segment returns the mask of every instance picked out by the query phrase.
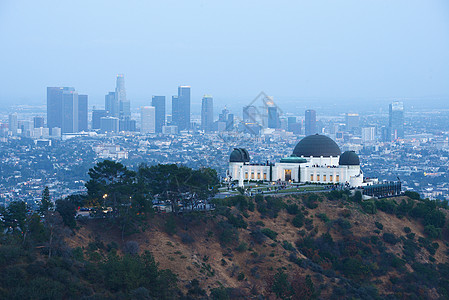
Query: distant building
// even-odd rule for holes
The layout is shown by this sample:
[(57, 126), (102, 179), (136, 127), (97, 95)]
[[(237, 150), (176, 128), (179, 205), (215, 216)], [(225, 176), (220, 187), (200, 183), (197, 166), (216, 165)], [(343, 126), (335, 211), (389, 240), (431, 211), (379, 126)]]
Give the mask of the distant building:
[(267, 107), (268, 117), (268, 128), (270, 128), (275, 129), (280, 128), (280, 123), (279, 114), (276, 106), (269, 106)]
[(141, 126), (140, 131), (142, 134), (155, 133), (155, 107), (151, 106), (143, 106), (145, 107), (141, 107)]
[(404, 138), (404, 109), (403, 102), (394, 102), (389, 105), (389, 128), (391, 136), (391, 139), (395, 140), (399, 138)]
[(113, 117), (104, 117), (100, 118), (100, 129), (101, 131), (106, 133), (111, 132), (118, 132), (119, 130), (119, 118)]
[(362, 130), (362, 142), (365, 143), (369, 143), (374, 141), (375, 139), (375, 129), (377, 128), (370, 126), (372, 127), (363, 127)]
[(244, 106), (243, 109), (243, 121), (246, 123), (256, 123), (257, 121), (257, 110), (255, 106), (250, 105), (248, 106)]
[(8, 122), (9, 130), (13, 136), (18, 134), (18, 117), (16, 113), (12, 113), (14, 114), (9, 114), (8, 118)]
[(178, 86), (178, 95), (172, 97), (172, 123), (177, 126), (178, 126), (178, 130), (186, 130), (190, 129), (190, 86)]
[(136, 131), (136, 121), (131, 119), (130, 117), (125, 117), (124, 119), (120, 119), (119, 122), (119, 131), (134, 132)]
[(201, 121), (201, 129), (206, 132), (210, 132), (213, 131), (213, 100), (212, 96), (206, 95), (204, 95), (202, 99)]
[(156, 117), (155, 127), (156, 133), (162, 133), (162, 128), (165, 124), (166, 112), (166, 105), (165, 100), (166, 102), (165, 96), (152, 96), (152, 106), (155, 107), (155, 119)]
[(123, 74), (118, 74), (117, 76), (115, 93), (119, 107), (119, 116), (122, 120), (126, 117), (131, 117), (130, 107), (130, 103), (127, 99), (126, 94), (125, 83)]
[(78, 122), (79, 104), (78, 93), (73, 90), (64, 90), (62, 93), (62, 102), (63, 100), (62, 109), (62, 133), (73, 133), (78, 132), (78, 127), (79, 123)]
[(47, 127), (51, 129), (55, 127), (61, 128), (62, 133), (72, 133), (78, 131), (78, 109), (79, 111), (78, 102), (78, 94), (73, 87), (47, 87)]
[(169, 125), (171, 126), (163, 126), (162, 131), (163, 134), (168, 134), (166, 135), (170, 134), (173, 135), (178, 133), (178, 127), (173, 125)]
[(234, 128), (234, 114), (228, 114), (226, 124), (226, 131), (232, 131)]
[(346, 113), (345, 117), (346, 129), (348, 131), (352, 131), (357, 128), (359, 128), (359, 118), (360, 120), (359, 114), (355, 113)]
[(119, 111), (119, 106), (118, 99), (115, 92), (110, 92), (106, 95), (105, 96), (105, 110), (108, 111), (109, 115), (110, 116), (115, 117), (119, 117), (120, 112)]
[(44, 121), (45, 123), (44, 118), (45, 117), (37, 116), (33, 118), (33, 128), (40, 128), (45, 126)]
[(306, 110), (305, 113), (305, 135), (307, 136), (312, 135), (317, 133), (316, 118), (316, 111), (314, 110)]
[(297, 122), (297, 118), (295, 117), (288, 117), (287, 122), (287, 131), (290, 132), (291, 132), (296, 135), (300, 135), (301, 133), (301, 123)]
[(100, 122), (101, 118), (109, 116), (108, 115), (108, 111), (106, 110), (93, 110), (92, 113), (92, 129), (94, 130), (99, 129), (101, 128), (101, 124)]
[(86, 95), (78, 95), (78, 131), (88, 131), (88, 96)]

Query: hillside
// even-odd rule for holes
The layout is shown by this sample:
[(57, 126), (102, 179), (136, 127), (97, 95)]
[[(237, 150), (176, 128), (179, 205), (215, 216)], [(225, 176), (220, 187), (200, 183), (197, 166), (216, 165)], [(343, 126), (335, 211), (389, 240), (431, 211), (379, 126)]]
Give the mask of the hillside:
[[(240, 197), (222, 201), (215, 212), (178, 215), (156, 215), (143, 222), (140, 232), (129, 235), (122, 242), (120, 231), (103, 220), (90, 220), (82, 223), (72, 236), (66, 240), (71, 249), (82, 249), (85, 258), (107, 259), (109, 245), (117, 245), (120, 255), (130, 242), (139, 247), (139, 253), (150, 250), (161, 269), (169, 269), (179, 276), (178, 286), (183, 293), (197, 297), (202, 294), (228, 296), (232, 298), (255, 298), (259, 295), (284, 298), (344, 298), (351, 297), (367, 299), (372, 298), (430, 298), (449, 297), (446, 277), (449, 270), (448, 258), (447, 227), (431, 240), (424, 232), (424, 221), (411, 210), (399, 213), (400, 204), (408, 201), (416, 208), (422, 201), (402, 197), (381, 202), (395, 206), (393, 214), (371, 206), (361, 203), (343, 193), (290, 196), (279, 198), (266, 197), (249, 198)], [(190, 284), (193, 279), (197, 279), (200, 286)], [(435, 208), (443, 213), (447, 217), (447, 210)]]
[[(44, 190), (39, 210), (31, 213), (24, 202), (13, 202), (6, 208), (1, 208), (0, 259), (0, 299), (160, 299), (348, 299), (449, 299), (449, 248), (448, 203), (420, 198), (417, 193), (407, 191), (403, 197), (378, 200), (363, 200), (360, 192), (334, 190), (324, 193), (291, 194), (279, 196), (258, 194), (254, 197), (239, 195), (206, 203), (200, 199), (210, 199), (218, 189), (219, 183), (216, 171), (206, 168), (195, 170), (182, 166), (168, 165), (142, 166), (135, 172), (118, 162), (102, 161), (89, 171), (90, 180), (86, 183), (87, 193), (57, 200), (54, 208), (48, 188)], [(153, 200), (168, 204), (170, 213), (158, 213), (153, 210)], [(91, 210), (90, 217), (75, 219), (77, 207)], [(216, 209), (200, 211), (192, 209), (198, 205)]]

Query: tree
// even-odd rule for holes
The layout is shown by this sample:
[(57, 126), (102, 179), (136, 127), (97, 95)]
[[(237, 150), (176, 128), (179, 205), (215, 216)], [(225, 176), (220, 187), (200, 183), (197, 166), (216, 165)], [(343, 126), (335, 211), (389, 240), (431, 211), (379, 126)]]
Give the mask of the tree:
[(4, 225), (6, 229), (10, 229), (13, 231), (17, 229), (24, 233), (26, 223), (27, 215), (27, 207), (25, 201), (12, 201), (6, 209), (3, 208), (1, 212), (4, 218)]
[(66, 199), (60, 199), (56, 201), (56, 210), (60, 215), (65, 225), (73, 229), (76, 225), (75, 219), (76, 211), (76, 207), (70, 200)]
[(88, 197), (102, 204), (103, 208), (108, 206), (112, 207), (114, 214), (118, 214), (119, 208), (124, 204), (128, 204), (130, 195), (131, 195), (135, 178), (135, 173), (127, 169), (123, 164), (108, 160), (104, 160), (89, 170), (90, 180), (85, 185), (88, 191)]
[(281, 270), (279, 270), (274, 276), (273, 281), (271, 285), (271, 291), (275, 293), (278, 298), (285, 299), (290, 297), (292, 293), (292, 288), (290, 283), (288, 280), (288, 275)]
[(42, 196), (41, 203), (39, 207), (39, 212), (43, 217), (47, 211), (52, 210), (54, 206), (51, 200), (48, 186), (46, 186), (43, 191)]

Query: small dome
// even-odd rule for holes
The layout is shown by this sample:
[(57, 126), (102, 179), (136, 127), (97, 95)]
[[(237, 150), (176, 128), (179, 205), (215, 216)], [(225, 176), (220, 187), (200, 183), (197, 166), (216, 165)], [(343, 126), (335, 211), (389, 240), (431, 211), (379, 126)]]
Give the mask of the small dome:
[(299, 142), (294, 149), (293, 154), (299, 157), (301, 156), (308, 157), (312, 156), (313, 157), (321, 157), (319, 156), (328, 157), (336, 157), (340, 155), (341, 151), (339, 147), (332, 139), (328, 137), (323, 135), (316, 134), (314, 135), (310, 135), (306, 137), (299, 141)]
[(354, 165), (360, 165), (360, 161), (358, 155), (353, 151), (345, 151), (340, 157), (339, 161), (339, 165), (347, 165), (345, 166)]
[(250, 161), (250, 157), (248, 152), (246, 149), (240, 148), (234, 148), (230, 155), (230, 162), (248, 162)]

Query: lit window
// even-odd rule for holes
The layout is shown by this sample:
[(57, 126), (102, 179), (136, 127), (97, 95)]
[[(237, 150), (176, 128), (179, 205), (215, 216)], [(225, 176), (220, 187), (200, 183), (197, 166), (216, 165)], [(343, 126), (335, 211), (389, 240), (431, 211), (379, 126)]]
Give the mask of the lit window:
[(323, 175), (323, 181), (326, 182), (326, 175)]
[(311, 179), (309, 180), (314, 181), (314, 177), (312, 173), (311, 178)]

